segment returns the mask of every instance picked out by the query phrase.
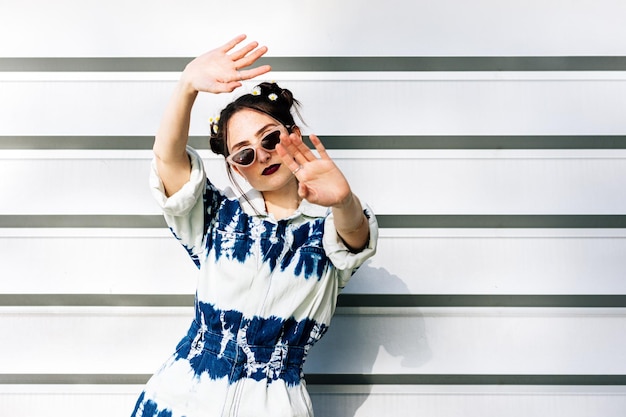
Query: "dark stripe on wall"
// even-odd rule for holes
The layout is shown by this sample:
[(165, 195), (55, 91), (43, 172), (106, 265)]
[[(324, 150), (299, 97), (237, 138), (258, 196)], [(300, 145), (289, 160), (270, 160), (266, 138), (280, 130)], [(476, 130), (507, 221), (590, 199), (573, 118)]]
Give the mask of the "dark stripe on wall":
[[(574, 229), (587, 228), (597, 229), (626, 228), (626, 215), (376, 215), (380, 228), (570, 228)], [(0, 215), (0, 228), (167, 228), (163, 216), (157, 215)]]
[[(4, 149), (11, 150), (132, 150), (152, 150), (154, 140), (154, 136), (0, 136), (0, 150)], [(190, 136), (188, 142), (189, 145), (197, 149), (208, 149), (208, 137), (202, 136)]]
[[(367, 308), (380, 307), (412, 308), (427, 307), (517, 307), (540, 308), (548, 307), (557, 308), (626, 308), (626, 295), (492, 295), (458, 294), (440, 295), (386, 294), (341, 294), (338, 299), (338, 308), (361, 307)], [(191, 294), (0, 294), (0, 307), (45, 307), (50, 306), (81, 307), (193, 307), (195, 297)]]
[(122, 385), (135, 384), (142, 385), (146, 383), (151, 375), (143, 374), (0, 374), (0, 384), (4, 384), (35, 385), (39, 384), (52, 385), (67, 384), (71, 385), (78, 384), (84, 384), (105, 385), (109, 384), (118, 385)]
[[(533, 149), (626, 149), (626, 136), (621, 135), (605, 136), (443, 136), (418, 136), (414, 135), (400, 136), (331, 136), (321, 136), (326, 149), (366, 150), (371, 149)], [(0, 149), (40, 150), (63, 149), (96, 150), (151, 150), (154, 140), (154, 136), (0, 136)], [(188, 144), (197, 149), (208, 149), (208, 138), (203, 136), (191, 136)]]
[(398, 294), (340, 294), (338, 301), (338, 307), (524, 307), (585, 308), (626, 308), (626, 295), (496, 295), (459, 295), (455, 294), (445, 295), (438, 294), (428, 295)]
[(182, 57), (96, 57), (82, 58), (72, 57), (66, 58), (21, 57), (17, 58), (0, 58), (0, 72), (181, 72), (192, 58)]
[[(626, 385), (626, 375), (498, 375), (488, 374), (484, 375), (450, 374), (311, 374), (306, 374), (307, 384), (312, 385), (537, 385), (568, 386), (621, 386)], [(0, 374), (0, 384), (37, 385), (35, 384), (57, 385), (61, 384), (126, 385), (130, 384), (142, 385), (146, 383), (151, 375), (143, 374)]]
[[(415, 57), (411, 56), (379, 57), (265, 57), (258, 60), (259, 65), (270, 64), (274, 71), (311, 71), (315, 72), (378, 71), (384, 72), (393, 71), (622, 71), (626, 70), (626, 56), (557, 56), (535, 57), (528, 56), (466, 57)], [(9, 72), (129, 72), (180, 72), (192, 58), (188, 57), (132, 57), (50, 58), (6, 57), (0, 59), (0, 71)]]
[(622, 215), (376, 215), (381, 228), (626, 228), (626, 216)]
[(162, 215), (157, 215), (0, 215), (0, 228), (166, 228), (167, 226)]
[(372, 374), (368, 375), (358, 374), (306, 374), (307, 383), (314, 385), (436, 385), (576, 385), (626, 385), (626, 375), (460, 375), (438, 374)]
[(190, 294), (0, 294), (0, 307), (18, 307), (22, 306), (35, 307), (61, 306), (66, 307), (189, 307), (194, 305), (194, 295)]
[(368, 71), (513, 71), (619, 71), (626, 70), (626, 57), (616, 56), (606, 56), (592, 57), (588, 56), (566, 57), (497, 57), (286, 57), (262, 58), (260, 64), (271, 64), (274, 71), (353, 71), (357, 72)]
[(344, 136), (321, 136), (325, 147), (329, 149), (348, 149), (352, 150), (369, 149), (424, 149), (428, 150), (439, 149), (513, 149), (626, 149), (626, 136), (527, 136), (452, 136), (448, 135), (436, 136), (419, 136), (415, 135), (395, 136)]

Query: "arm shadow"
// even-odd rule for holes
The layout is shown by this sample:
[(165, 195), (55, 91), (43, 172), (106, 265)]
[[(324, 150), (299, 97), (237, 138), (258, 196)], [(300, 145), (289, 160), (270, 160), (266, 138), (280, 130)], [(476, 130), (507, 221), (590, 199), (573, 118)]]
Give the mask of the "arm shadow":
[[(333, 384), (332, 374), (356, 374), (366, 380), (369, 375), (384, 374), (415, 373), (418, 368), (429, 361), (431, 352), (427, 342), (423, 317), (417, 309), (373, 308), (339, 308), (327, 334), (312, 350), (305, 366), (305, 373), (324, 375), (324, 379)], [(371, 384), (347, 385), (338, 385), (311, 386), (315, 414), (327, 417), (354, 417), (359, 409), (371, 394), (372, 388)], [(373, 268), (368, 261), (354, 276), (343, 292), (353, 294), (408, 294), (409, 290), (402, 279), (383, 268)]]

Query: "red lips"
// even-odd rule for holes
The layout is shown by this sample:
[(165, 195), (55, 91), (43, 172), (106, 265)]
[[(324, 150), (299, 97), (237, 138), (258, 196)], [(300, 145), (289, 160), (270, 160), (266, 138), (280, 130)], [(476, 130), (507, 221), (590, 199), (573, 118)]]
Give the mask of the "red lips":
[(272, 165), (263, 170), (262, 175), (271, 175), (274, 173), (280, 168), (280, 164), (276, 164)]

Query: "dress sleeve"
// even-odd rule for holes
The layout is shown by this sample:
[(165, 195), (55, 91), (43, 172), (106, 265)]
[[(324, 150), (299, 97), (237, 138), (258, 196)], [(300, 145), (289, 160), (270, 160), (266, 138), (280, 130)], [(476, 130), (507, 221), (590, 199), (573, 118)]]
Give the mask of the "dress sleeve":
[(326, 219), (324, 229), (323, 245), (327, 255), (339, 273), (339, 287), (343, 289), (351, 277), (362, 264), (376, 253), (378, 234), (378, 224), (375, 216), (369, 207), (365, 206), (364, 212), (369, 224), (369, 240), (365, 248), (358, 252), (352, 252), (343, 242), (339, 236), (335, 227), (332, 210)]
[(150, 187), (153, 195), (162, 210), (167, 224), (174, 235), (187, 251), (198, 267), (200, 266), (199, 255), (203, 251), (205, 238), (210, 221), (210, 215), (214, 212), (213, 208), (220, 199), (220, 192), (208, 181), (202, 160), (198, 153), (192, 147), (186, 147), (191, 163), (190, 179), (181, 189), (171, 196), (167, 197), (156, 167), (156, 162), (152, 160), (150, 178)]

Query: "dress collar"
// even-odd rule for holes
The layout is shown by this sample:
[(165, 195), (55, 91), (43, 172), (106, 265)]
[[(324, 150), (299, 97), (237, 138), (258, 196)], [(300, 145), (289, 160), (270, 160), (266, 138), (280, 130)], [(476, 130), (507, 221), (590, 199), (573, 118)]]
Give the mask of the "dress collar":
[[(263, 198), (262, 193), (254, 189), (247, 190), (245, 194), (247, 199), (242, 196), (241, 193), (236, 193), (232, 188), (228, 187), (225, 191), (227, 198), (232, 199), (237, 199), (244, 212), (250, 216), (261, 217), (273, 217), (266, 212), (264, 199)], [(309, 202), (303, 199), (297, 209), (289, 218), (297, 217), (299, 215), (315, 218), (324, 217), (328, 214), (329, 209), (326, 207), (317, 205)]]

